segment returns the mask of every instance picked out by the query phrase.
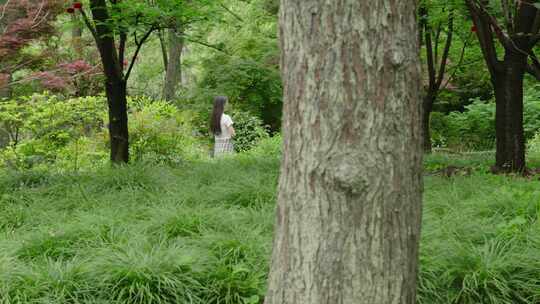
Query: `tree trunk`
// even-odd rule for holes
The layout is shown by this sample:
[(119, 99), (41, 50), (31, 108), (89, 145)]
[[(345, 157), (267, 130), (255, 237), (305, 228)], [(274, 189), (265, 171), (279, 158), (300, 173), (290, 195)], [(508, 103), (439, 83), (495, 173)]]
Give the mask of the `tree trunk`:
[(419, 55), (414, 0), (359, 1), (355, 0), (320, 0), (304, 1), (282, 0), (280, 18), (282, 57), (282, 74), (284, 82), (284, 152), (280, 177), (276, 228), (266, 304), (366, 304), (415, 303), (418, 247), (420, 235), (422, 179), (422, 152)]
[(72, 42), (73, 48), (75, 52), (76, 58), (80, 59), (84, 57), (83, 51), (82, 40), (82, 26), (79, 20), (79, 16), (76, 14), (71, 14), (72, 24), (73, 28), (72, 29)]
[[(515, 172), (524, 174), (526, 170), (525, 151), (525, 141), (523, 127), (523, 85), (524, 75), (527, 70), (527, 59), (537, 41), (535, 40), (540, 28), (540, 17), (538, 9), (531, 0), (525, 1), (514, 10), (510, 10), (508, 5), (502, 5), (503, 13), (506, 17), (506, 27), (505, 31), (492, 21), (497, 19), (486, 8), (491, 3), (486, 0), (479, 1), (465, 0), (477, 31), (478, 40), (491, 77), (491, 81), (494, 88), (496, 101), (496, 162), (492, 172), (499, 173)], [(505, 53), (503, 61), (499, 60), (495, 43), (495, 37), (503, 47)]]
[(435, 96), (431, 93), (428, 92), (423, 99), (423, 112), (422, 119), (423, 137), (423, 141), (424, 153), (432, 153), (432, 147), (430, 127), (430, 116), (435, 99)]
[(96, 20), (96, 41), (102, 62), (105, 79), (105, 86), (108, 103), (109, 113), (109, 132), (111, 148), (110, 160), (114, 163), (127, 163), (129, 160), (129, 139), (128, 128), (127, 105), (127, 90), (121, 64), (115, 46), (113, 29), (106, 24), (109, 19), (107, 10), (102, 8), (106, 7), (105, 0), (92, 0), (90, 3), (94, 20)]
[(111, 148), (110, 160), (114, 163), (127, 163), (129, 160), (129, 139), (127, 109), (127, 100), (126, 83), (122, 80), (114, 80), (110, 81), (107, 81), (106, 88), (106, 92), (109, 110), (109, 129)]
[(173, 29), (169, 29), (168, 39), (169, 41), (169, 50), (168, 63), (166, 72), (164, 88), (163, 93), (163, 98), (168, 101), (173, 101), (176, 97), (176, 93), (178, 85), (181, 84), (182, 73), (181, 64), (181, 56), (184, 42), (181, 33), (180, 29), (175, 28)]
[(523, 122), (523, 87), (524, 75), (527, 63), (527, 57), (517, 51), (514, 52), (507, 50), (501, 69), (496, 72), (496, 76), (494, 80), (494, 86), (496, 101), (496, 167), (499, 172), (522, 172), (526, 169), (525, 154), (525, 144)]
[[(194, 72), (184, 66), (182, 68), (182, 72), (181, 83), (183, 87), (189, 87), (192, 83), (196, 83), (196, 78)], [(185, 58), (189, 57), (189, 55), (191, 51), (188, 44), (184, 44), (182, 51), (182, 57)]]
[(168, 56), (167, 49), (163, 32), (164, 31), (160, 29), (158, 33), (158, 36), (160, 41), (160, 45), (162, 53), (162, 58), (164, 66), (165, 71), (167, 70), (168, 64)]

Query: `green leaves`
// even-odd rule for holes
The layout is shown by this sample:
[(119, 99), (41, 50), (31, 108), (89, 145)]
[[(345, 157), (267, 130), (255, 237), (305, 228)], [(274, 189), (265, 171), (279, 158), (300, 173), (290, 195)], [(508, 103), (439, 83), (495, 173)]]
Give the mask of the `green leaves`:
[(143, 1), (137, 0), (123, 0), (113, 4), (109, 4), (107, 8), (109, 12), (110, 18), (108, 25), (117, 30), (123, 29), (131, 32), (147, 30), (149, 27), (164, 28), (174, 27), (177, 24), (190, 24), (206, 18), (211, 15), (216, 6), (215, 1), (205, 0), (195, 0), (191, 1), (181, 0), (161, 0), (151, 1), (147, 0)]

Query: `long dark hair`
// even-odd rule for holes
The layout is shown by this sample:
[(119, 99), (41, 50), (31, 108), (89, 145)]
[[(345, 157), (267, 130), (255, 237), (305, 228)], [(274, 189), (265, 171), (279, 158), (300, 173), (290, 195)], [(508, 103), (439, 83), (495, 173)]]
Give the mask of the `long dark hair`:
[(220, 135), (222, 131), (221, 128), (221, 118), (223, 114), (225, 105), (227, 103), (228, 99), (227, 97), (223, 96), (218, 96), (214, 98), (214, 104), (212, 114), (211, 116), (210, 127), (211, 132), (215, 135)]

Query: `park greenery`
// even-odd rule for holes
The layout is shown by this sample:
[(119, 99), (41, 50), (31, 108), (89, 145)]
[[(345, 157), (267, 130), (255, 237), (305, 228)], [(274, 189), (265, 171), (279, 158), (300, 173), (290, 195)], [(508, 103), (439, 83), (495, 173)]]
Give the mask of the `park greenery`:
[[(71, 1), (49, 0), (0, 0), (0, 304), (49, 303), (146, 303), (257, 304), (263, 301), (269, 267), (282, 140), (281, 135), (282, 91), (278, 29), (278, 0), (106, 0)], [(537, 58), (540, 38), (540, 1), (458, 1), (424, 0), (419, 2), (418, 19), (424, 95), (424, 131), (429, 134), (424, 163), (424, 194), (418, 303), (493, 304), (540, 304), (540, 191), (538, 185), (540, 162), (540, 64)], [(213, 141), (207, 127), (214, 95), (228, 95), (237, 134), (235, 155), (218, 160), (209, 157)], [(494, 80), (505, 68), (512, 39), (526, 45), (522, 73), (509, 83)], [(499, 132), (514, 132), (524, 149), (502, 151), (496, 142), (507, 141)], [(520, 126), (504, 127), (496, 111), (506, 111), (523, 120)], [(536, 14), (531, 21), (522, 3)], [(503, 85), (511, 100), (496, 87)]]

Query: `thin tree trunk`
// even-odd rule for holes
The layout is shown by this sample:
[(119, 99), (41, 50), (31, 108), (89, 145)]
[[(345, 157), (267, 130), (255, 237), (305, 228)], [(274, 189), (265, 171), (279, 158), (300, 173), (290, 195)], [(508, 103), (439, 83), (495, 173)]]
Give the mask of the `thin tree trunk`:
[(421, 20), (420, 27), (425, 36), (425, 43), (427, 62), (428, 83), (423, 101), (423, 118), (422, 123), (424, 153), (431, 153), (432, 149), (431, 143), (430, 122), (430, 115), (442, 85), (446, 71), (447, 61), (449, 56), (453, 38), (454, 20), (454, 14), (453, 9), (448, 12), (448, 21), (447, 34), (445, 44), (439, 65), (438, 70), (436, 66), (438, 59), (438, 52), (439, 38), (442, 31), (441, 22), (435, 34), (435, 43), (433, 43), (432, 36), (432, 29), (428, 22), (429, 14), (427, 7), (421, 6), (419, 10)]
[(284, 82), (284, 150), (279, 188), (276, 229), (266, 304), (366, 304), (415, 303), (418, 247), (420, 235), (422, 179), (422, 150), (419, 54), (414, 0), (359, 1), (355, 0), (320, 0), (304, 1), (282, 0), (280, 18), (282, 57), (282, 74)]
[(181, 30), (178, 28), (169, 29), (168, 37), (169, 45), (169, 52), (168, 61), (163, 92), (163, 98), (168, 101), (173, 101), (176, 97), (176, 92), (179, 84), (181, 84), (182, 73), (181, 60), (182, 51), (184, 43), (183, 39), (181, 35)]
[(79, 16), (76, 14), (71, 14), (72, 24), (73, 28), (72, 29), (72, 44), (77, 58), (79, 59), (84, 57), (82, 43), (82, 26), (79, 20)]
[(160, 29), (158, 33), (158, 36), (160, 41), (160, 45), (162, 53), (162, 58), (164, 66), (165, 71), (167, 70), (168, 62), (168, 58), (167, 49), (164, 37), (163, 31)]
[[(182, 70), (181, 85), (184, 87), (189, 87), (191, 83), (195, 83), (196, 81), (195, 77), (193, 73), (193, 72), (186, 68), (186, 66), (182, 66)], [(183, 58), (187, 58), (189, 56), (191, 49), (189, 48), (189, 44), (184, 43), (184, 45), (182, 51), (182, 56)]]
[[(12, 96), (12, 92), (11, 87), (9, 84), (12, 80), (11, 73), (0, 73), (0, 105), (4, 98), (10, 99)], [(11, 141), (12, 136), (11, 130), (7, 129), (2, 130), (2, 126), (0, 126), (0, 149), (6, 148)]]
[(523, 122), (523, 87), (524, 75), (527, 63), (527, 57), (517, 52), (507, 51), (502, 66), (502, 70), (497, 72), (494, 83), (496, 102), (496, 166), (498, 171), (505, 172), (522, 172), (526, 169), (525, 156), (525, 144)]

